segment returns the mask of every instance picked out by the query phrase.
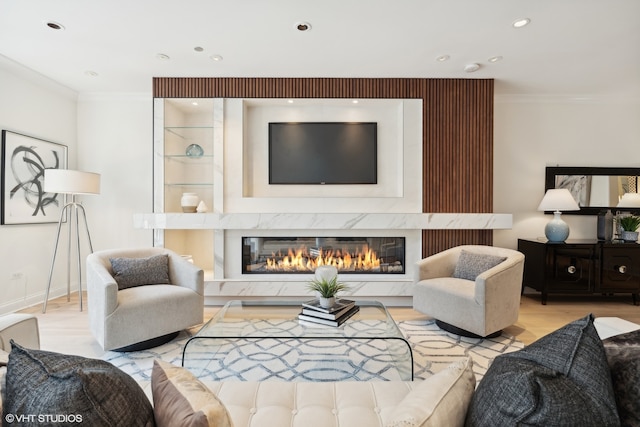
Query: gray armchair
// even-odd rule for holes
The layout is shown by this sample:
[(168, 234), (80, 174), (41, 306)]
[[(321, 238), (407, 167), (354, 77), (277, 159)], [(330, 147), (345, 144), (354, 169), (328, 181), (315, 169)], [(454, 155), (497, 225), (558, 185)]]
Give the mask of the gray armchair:
[[(480, 245), (466, 245), (452, 248), (426, 258), (417, 262), (413, 298), (414, 309), (435, 318), (439, 328), (461, 335), (480, 337), (496, 336), (500, 334), (502, 329), (514, 323), (518, 320), (524, 263), (524, 255), (516, 250)], [(463, 250), (470, 254), (486, 255), (505, 258), (503, 261), (477, 275), (474, 280), (453, 277), (455, 271), (461, 271), (458, 262)]]
[[(106, 350), (129, 351), (153, 347), (168, 341), (175, 337), (179, 331), (203, 322), (204, 296), (204, 271), (170, 250), (162, 248), (144, 248), (142, 249), (123, 249), (95, 252), (87, 257), (87, 278), (88, 312), (91, 332), (101, 346)], [(115, 258), (146, 258), (162, 254), (168, 254), (168, 264), (169, 284), (154, 284), (118, 289), (110, 259)]]

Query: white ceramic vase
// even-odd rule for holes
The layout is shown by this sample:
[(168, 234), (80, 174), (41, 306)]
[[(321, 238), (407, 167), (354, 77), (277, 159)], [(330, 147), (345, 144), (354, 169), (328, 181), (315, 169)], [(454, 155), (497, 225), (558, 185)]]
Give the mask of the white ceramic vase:
[(621, 237), (624, 241), (631, 242), (636, 242), (638, 239), (639, 232), (635, 231), (627, 231), (623, 230), (621, 233)]
[(195, 213), (198, 205), (199, 199), (196, 193), (183, 193), (181, 199), (181, 203), (182, 211), (186, 213)]

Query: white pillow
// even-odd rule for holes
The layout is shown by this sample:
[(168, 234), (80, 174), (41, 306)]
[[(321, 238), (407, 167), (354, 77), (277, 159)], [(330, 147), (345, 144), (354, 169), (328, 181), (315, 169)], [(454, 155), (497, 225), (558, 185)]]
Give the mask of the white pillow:
[(472, 369), (473, 363), (470, 357), (466, 359), (452, 364), (444, 370), (424, 380), (403, 399), (390, 415), (390, 419), (385, 426), (391, 427), (464, 426), (467, 410), (475, 390), (476, 380)]

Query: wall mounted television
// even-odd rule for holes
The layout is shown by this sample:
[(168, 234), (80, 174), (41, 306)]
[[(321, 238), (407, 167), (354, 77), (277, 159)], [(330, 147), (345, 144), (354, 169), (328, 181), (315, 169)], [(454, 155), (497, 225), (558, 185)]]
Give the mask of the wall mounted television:
[(290, 122), (286, 123), (272, 122), (269, 126), (269, 184), (377, 184), (377, 122)]

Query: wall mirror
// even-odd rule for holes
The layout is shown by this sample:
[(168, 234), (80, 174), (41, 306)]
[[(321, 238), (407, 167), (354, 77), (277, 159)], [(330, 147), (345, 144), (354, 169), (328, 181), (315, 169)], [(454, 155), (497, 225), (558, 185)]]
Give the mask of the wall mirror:
[(566, 214), (596, 215), (603, 210), (610, 209), (614, 215), (616, 211), (632, 212), (640, 215), (640, 208), (618, 207), (618, 204), (624, 193), (636, 193), (640, 192), (638, 187), (640, 179), (640, 168), (592, 167), (546, 167), (545, 180), (545, 193), (548, 189), (559, 188), (568, 188), (581, 207), (579, 211), (562, 212)]

